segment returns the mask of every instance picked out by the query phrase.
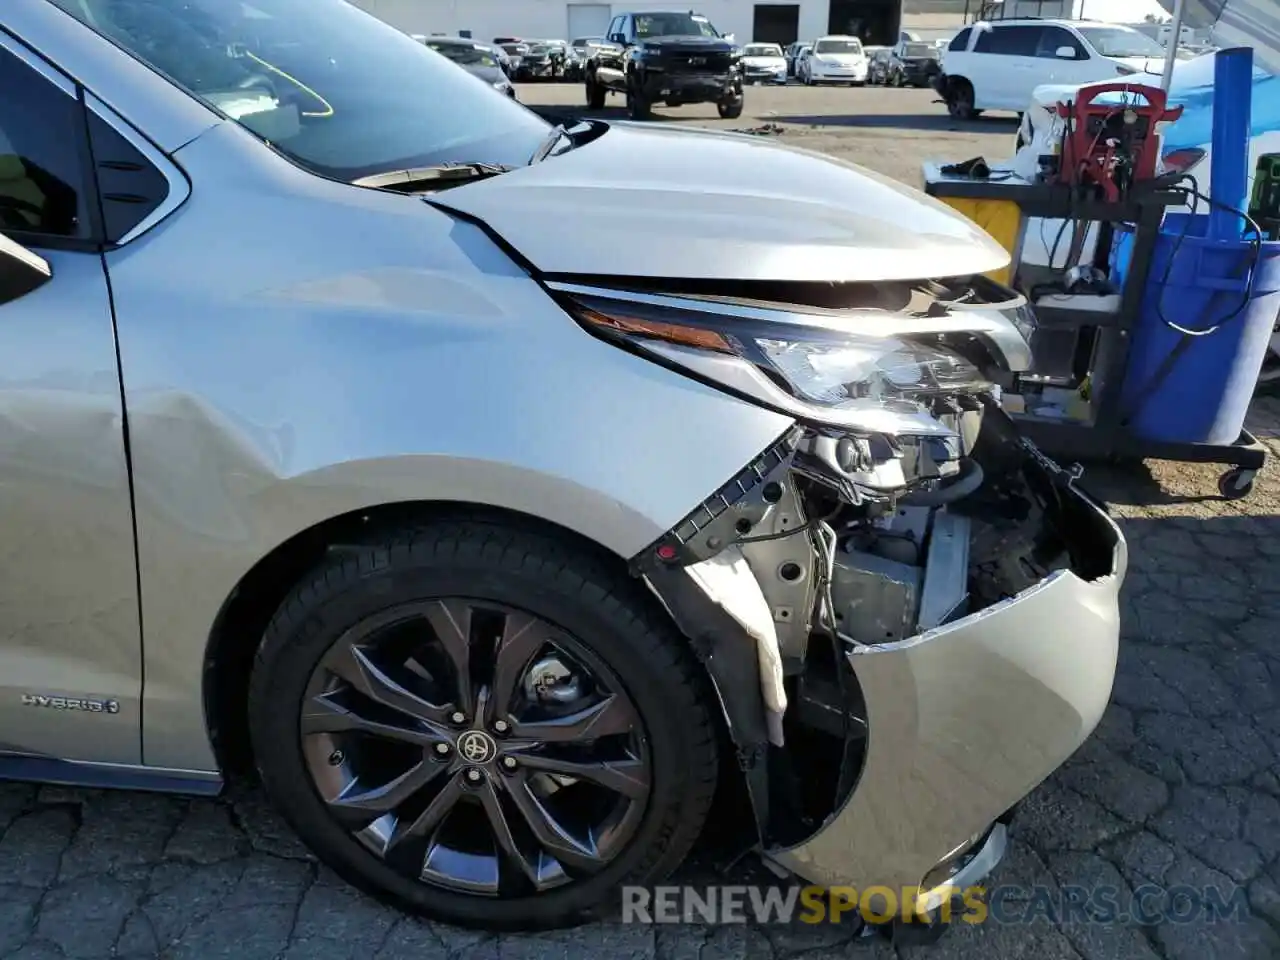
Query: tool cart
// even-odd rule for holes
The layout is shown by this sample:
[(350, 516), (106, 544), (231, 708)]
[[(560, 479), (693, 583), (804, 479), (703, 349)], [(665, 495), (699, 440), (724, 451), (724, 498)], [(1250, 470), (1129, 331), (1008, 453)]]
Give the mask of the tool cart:
[[(1182, 193), (1149, 189), (1115, 203), (1072, 186), (1001, 178), (998, 173), (984, 180), (940, 173), (938, 165), (925, 165), (925, 192), (940, 199), (1017, 207), (1022, 225), (1012, 243), (1014, 265), (1006, 282), (1028, 296), (1036, 311), (1037, 329), (1031, 341), (1036, 370), (1002, 395), (1005, 408), (1032, 441), (1048, 454), (1066, 459), (1159, 459), (1229, 465), (1231, 469), (1220, 478), (1220, 492), (1231, 499), (1247, 496), (1268, 455), (1265, 446), (1245, 430), (1230, 443), (1203, 443), (1152, 439), (1139, 434), (1130, 426), (1136, 412), (1132, 389), (1125, 390), (1132, 340), (1143, 306), (1152, 259), (1167, 209), (1184, 204)], [(1115, 292), (1037, 293), (1054, 271), (1052, 267), (1019, 263), (1026, 222), (1032, 219), (1080, 224), (1081, 234), (1088, 228), (1093, 240), (1092, 268), (1111, 276), (1118, 235), (1128, 248), (1128, 263), (1123, 282)]]
[[(978, 160), (954, 165), (925, 164), (924, 191), (966, 214), (1010, 250), (1013, 264), (995, 279), (1019, 290), (1035, 308), (1037, 327), (1032, 337), (1033, 369), (1002, 392), (1002, 404), (1032, 442), (1059, 459), (1158, 459), (1228, 465), (1218, 484), (1223, 498), (1247, 497), (1268, 450), (1244, 428), (1244, 419), (1280, 305), (1280, 243), (1269, 241), (1247, 213), (1247, 169), (1230, 161), (1231, 147), (1216, 146), (1211, 199), (1201, 194), (1192, 177), (1157, 170), (1156, 122), (1173, 116), (1160, 89), (1140, 88), (1150, 105), (1141, 108), (1106, 100), (1122, 85), (1097, 85), (1080, 90), (1074, 101), (1059, 105), (1066, 130), (1055, 157), (1043, 157), (1047, 168), (1033, 180)], [(1054, 226), (1037, 236), (1050, 249), (1047, 265), (1025, 256), (1030, 220)], [(1219, 74), (1252, 75), (1252, 59), (1219, 55)], [(1069, 228), (1066, 267), (1056, 265), (1058, 245)], [(1201, 199), (1212, 210), (1207, 215), (1196, 212)]]

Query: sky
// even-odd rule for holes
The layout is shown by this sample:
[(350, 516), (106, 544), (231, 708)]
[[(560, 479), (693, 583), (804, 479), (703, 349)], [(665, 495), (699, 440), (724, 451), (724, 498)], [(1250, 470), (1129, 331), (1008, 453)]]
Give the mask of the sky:
[[(1168, 16), (1157, 0), (1085, 0), (1085, 14), (1092, 18), (1106, 19), (1115, 22), (1135, 22), (1143, 20), (1147, 14), (1153, 14), (1163, 18)], [(1096, 12), (1091, 8), (1095, 5), (1099, 8)]]

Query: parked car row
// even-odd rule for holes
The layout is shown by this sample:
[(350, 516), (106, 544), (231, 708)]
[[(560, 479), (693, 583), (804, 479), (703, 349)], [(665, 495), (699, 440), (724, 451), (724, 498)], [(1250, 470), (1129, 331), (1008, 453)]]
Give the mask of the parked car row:
[(492, 67), (500, 70), (513, 97), (512, 82), (560, 81), (565, 82), (580, 82), (583, 78), (583, 68), (590, 51), (604, 39), (593, 37), (576, 38), (570, 41), (556, 39), (538, 40), (513, 37), (495, 37), (491, 44), (465, 37), (436, 34), (431, 35), (413, 34), (414, 38), (448, 57), (466, 68), (482, 67), (481, 73), (487, 77)]

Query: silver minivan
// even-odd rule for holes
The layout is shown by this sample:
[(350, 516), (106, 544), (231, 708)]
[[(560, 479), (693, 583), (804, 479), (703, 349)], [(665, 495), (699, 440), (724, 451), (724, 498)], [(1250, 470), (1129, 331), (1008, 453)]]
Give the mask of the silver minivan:
[(701, 832), (719, 787), (748, 801), (751, 841), (771, 862), (814, 883), (909, 891), (909, 926), (926, 928), (951, 890), (980, 880), (1001, 858), (1016, 804), (1079, 747), (1098, 722), (1112, 690), (1126, 549), (1117, 527), (1066, 472), (1021, 439), (999, 405), (1000, 388), (1028, 366), (1032, 315), (1020, 296), (982, 277), (1008, 260), (994, 240), (937, 202), (844, 162), (739, 135), (592, 121), (556, 128), (442, 56), (339, 0), (6, 0), (0, 12), (0, 492), (6, 560), (0, 580), (0, 777), (211, 795), (238, 769), (256, 770), (272, 800), (313, 851), (345, 878), (401, 906), (448, 922), (501, 929), (570, 923), (614, 905), (619, 885), (652, 883), (679, 864)]

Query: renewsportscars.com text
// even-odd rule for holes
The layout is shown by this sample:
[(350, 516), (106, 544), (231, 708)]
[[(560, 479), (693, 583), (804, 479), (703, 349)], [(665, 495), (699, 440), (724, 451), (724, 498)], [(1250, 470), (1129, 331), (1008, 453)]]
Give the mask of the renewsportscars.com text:
[[(954, 888), (931, 918), (946, 923), (1028, 924), (1046, 920), (1058, 924), (1193, 924), (1239, 922), (1249, 917), (1247, 895), (1244, 887), (1162, 887), (1151, 884), (1130, 889), (1111, 886), (1013, 886)], [(851, 887), (710, 886), (706, 887), (661, 886), (656, 888), (626, 887), (622, 890), (622, 921), (632, 923), (751, 923), (765, 924), (866, 922), (880, 925), (900, 918), (907, 922), (925, 919), (916, 909), (920, 891), (911, 887), (896, 891), (886, 887), (871, 887), (861, 891)]]

